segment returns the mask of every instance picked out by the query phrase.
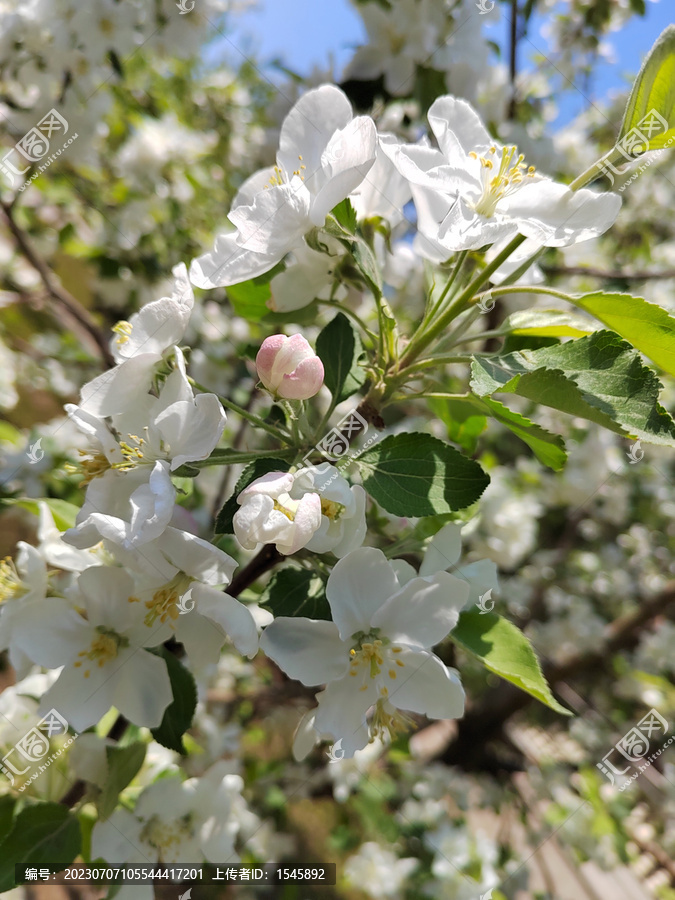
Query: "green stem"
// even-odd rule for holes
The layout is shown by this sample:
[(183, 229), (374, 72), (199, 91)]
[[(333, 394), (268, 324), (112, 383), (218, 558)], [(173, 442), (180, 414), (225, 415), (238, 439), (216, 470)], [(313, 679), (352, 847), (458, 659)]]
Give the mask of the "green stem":
[[(571, 295), (561, 291), (539, 285), (534, 286), (518, 285), (511, 286), (499, 287), (498, 294), (501, 295), (522, 293), (529, 294), (538, 294), (555, 296), (557, 298), (562, 299), (574, 304), (575, 298)], [(475, 295), (475, 301), (479, 301), (487, 292)], [(492, 295), (497, 292), (491, 291)]]
[(571, 182), (569, 186), (572, 191), (576, 191), (594, 180), (602, 174), (601, 167), (597, 163), (612, 163), (620, 161), (626, 162), (625, 158), (615, 145), (611, 150), (594, 163)]
[(479, 273), (460, 294), (451, 306), (441, 315), (436, 323), (424, 333), (413, 338), (401, 363), (402, 368), (406, 367), (416, 359), (419, 355), (452, 320), (461, 312), (463, 308), (483, 284), (489, 280), (489, 276), (500, 267), (525, 240), (524, 235), (517, 235), (509, 243), (500, 254)]
[(376, 345), (378, 339), (376, 334), (370, 330), (363, 320), (352, 310), (346, 306), (336, 301), (319, 299), (317, 302), (321, 305), (329, 306), (337, 309), (341, 312), (350, 317), (355, 321), (364, 333), (370, 339), (373, 349)]
[[(215, 393), (222, 406), (234, 412), (254, 425), (264, 430), (283, 443), (288, 443), (288, 435), (281, 432), (280, 430), (264, 421), (264, 420), (235, 403)], [(191, 384), (201, 392), (214, 394), (214, 392), (192, 379), (189, 379)]]
[(254, 461), (261, 458), (268, 458), (291, 459), (296, 456), (296, 451), (290, 447), (285, 449), (267, 450), (246, 452), (244, 451), (232, 451), (225, 449), (216, 449), (206, 460), (192, 461), (186, 465), (189, 467), (201, 469), (209, 466), (228, 465), (238, 463), (246, 463)]
[(433, 320), (440, 310), (444, 301), (456, 279), (468, 255), (468, 251), (461, 251), (458, 255), (448, 280), (441, 294), (431, 310), (425, 314), (422, 324), (422, 331), (425, 325)]

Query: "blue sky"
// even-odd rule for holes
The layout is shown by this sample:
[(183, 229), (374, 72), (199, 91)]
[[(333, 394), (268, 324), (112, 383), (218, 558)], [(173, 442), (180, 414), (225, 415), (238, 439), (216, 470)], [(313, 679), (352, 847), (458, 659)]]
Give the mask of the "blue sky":
[[(253, 53), (263, 64), (277, 59), (300, 74), (307, 74), (315, 64), (324, 68), (332, 53), (337, 74), (349, 59), (354, 47), (363, 41), (365, 36), (361, 19), (347, 0), (258, 0), (256, 6), (237, 16), (233, 24), (237, 25), (230, 40), (247, 55)], [(560, 126), (586, 107), (589, 101), (602, 98), (610, 91), (626, 85), (639, 68), (641, 60), (659, 34), (673, 19), (673, 0), (666, 0), (656, 3), (648, 1), (646, 18), (634, 16), (628, 26), (609, 37), (615, 49), (616, 63), (601, 63), (597, 68), (588, 98), (573, 90), (563, 101), (561, 114), (556, 124)], [(540, 32), (541, 20), (531, 23), (529, 39), (543, 53), (547, 46)], [(505, 21), (490, 29), (490, 37), (502, 44), (505, 33)], [(535, 52), (527, 40), (521, 44), (522, 65), (526, 64), (527, 51)]]

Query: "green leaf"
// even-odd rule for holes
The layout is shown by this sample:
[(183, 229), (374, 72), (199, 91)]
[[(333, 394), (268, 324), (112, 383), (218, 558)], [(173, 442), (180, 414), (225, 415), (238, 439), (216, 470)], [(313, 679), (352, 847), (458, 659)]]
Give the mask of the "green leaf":
[(7, 891), (16, 886), (14, 874), (16, 864), (25, 864), (37, 867), (71, 863), (79, 853), (81, 848), (81, 838), (79, 822), (64, 805), (53, 802), (46, 802), (24, 808), (15, 818), (13, 828), (0, 845), (0, 892)]
[(352, 235), (355, 234), (357, 223), (357, 215), (348, 197), (347, 197), (332, 210), (332, 214), (345, 231)]
[(44, 502), (50, 510), (54, 519), (54, 522), (59, 531), (64, 531), (74, 526), (79, 507), (64, 500), (52, 498), (42, 498), (38, 499), (24, 498), (6, 499), (7, 504), (15, 505), (27, 510), (37, 516), (39, 516), (39, 503)]
[(506, 619), (494, 613), (482, 613), (475, 609), (461, 613), (458, 624), (449, 636), (454, 643), (474, 656), (489, 670), (515, 685), (555, 711), (564, 715), (573, 715), (554, 698), (543, 674), (539, 662), (528, 638), (513, 624)]
[(173, 700), (166, 709), (160, 727), (151, 730), (154, 739), (162, 745), (183, 755), (187, 754), (182, 739), (183, 734), (191, 725), (197, 702), (197, 691), (195, 681), (192, 675), (180, 662), (177, 658), (163, 646), (152, 651), (163, 658), (166, 662), (171, 683)]
[(324, 582), (313, 571), (288, 567), (276, 572), (262, 594), (259, 603), (275, 615), (291, 617), (301, 616), (313, 619), (331, 620), (330, 609), (325, 594)]
[(479, 437), (485, 429), (487, 424), (487, 419), (485, 415), (478, 411), (473, 403), (462, 400), (439, 398), (429, 398), (428, 402), (431, 412), (439, 418), (446, 426), (449, 440), (459, 444), (469, 456), (473, 456), (477, 450)]
[(475, 398), (489, 412), (490, 416), (510, 430), (529, 446), (539, 461), (550, 468), (557, 471), (562, 469), (565, 465), (567, 458), (564, 441), (560, 435), (552, 434), (523, 415), (511, 409), (498, 401), (488, 398)]
[(247, 281), (226, 287), (226, 293), (235, 313), (250, 322), (259, 322), (269, 311), (267, 303), (271, 296), (271, 289), (269, 283), (259, 283), (255, 278)]
[(595, 292), (571, 298), (573, 303), (591, 314), (613, 331), (619, 334), (670, 375), (675, 375), (675, 318), (660, 306), (648, 302), (642, 298), (622, 293)]
[(109, 817), (116, 807), (119, 795), (124, 788), (128, 785), (142, 767), (146, 752), (146, 743), (138, 741), (123, 747), (117, 746), (106, 746), (106, 751), (108, 770), (105, 785), (97, 801), (98, 814), (101, 819), (105, 819)]
[[(648, 140), (648, 145), (644, 149), (655, 150), (670, 146), (675, 137), (675, 25), (670, 24), (661, 34), (651, 49), (642, 66), (631, 91), (626, 108), (617, 143), (621, 141), (633, 128), (637, 128)], [(645, 118), (655, 111), (666, 122), (665, 126), (658, 122), (658, 129), (652, 135), (645, 126)]]
[(473, 359), (471, 386), (475, 393), (483, 397), (495, 392), (516, 393), (536, 402), (597, 423), (617, 433), (639, 438), (647, 442), (672, 446), (675, 442), (675, 423), (658, 401), (661, 385), (654, 372), (643, 364), (639, 352), (613, 332), (601, 331), (586, 337), (563, 344), (531, 351), (521, 351), (494, 357)]
[(511, 314), (502, 324), (499, 329), (500, 334), (511, 334), (553, 337), (581, 337), (589, 334), (596, 330), (595, 325), (581, 316), (556, 310), (523, 310)]
[(5, 794), (0, 799), (0, 843), (4, 840), (11, 830), (12, 826), (14, 810), (16, 803), (16, 798), (10, 794)]
[(343, 313), (338, 313), (334, 319), (321, 331), (316, 340), (316, 352), (323, 364), (325, 373), (324, 382), (334, 397), (335, 403), (339, 403), (359, 390), (366, 380), (364, 370), (357, 364), (363, 352), (361, 341), (348, 319)]
[(480, 497), (489, 482), (489, 478), (477, 462), (469, 459), (447, 444), (427, 434), (411, 432), (389, 436), (360, 455), (356, 460), (361, 469), (364, 488), (383, 508), (394, 515), (418, 517), (450, 512), (470, 506)]
[(239, 507), (236, 497), (249, 485), (258, 478), (273, 471), (281, 471), (286, 472), (291, 467), (288, 463), (282, 460), (265, 458), (261, 458), (248, 465), (243, 471), (236, 485), (232, 495), (223, 506), (218, 514), (215, 525), (215, 534), (234, 534), (232, 520)]

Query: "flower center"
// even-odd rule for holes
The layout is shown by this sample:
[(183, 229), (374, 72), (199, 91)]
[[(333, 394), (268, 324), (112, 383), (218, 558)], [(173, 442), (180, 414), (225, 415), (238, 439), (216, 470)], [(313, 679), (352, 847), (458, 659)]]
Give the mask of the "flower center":
[[(271, 187), (281, 186), (289, 180), (287, 175), (282, 168), (277, 165), (275, 165), (268, 184), (264, 186), (264, 189)], [(293, 171), (291, 176), (298, 176), (304, 182), (304, 176), (303, 172), (307, 169), (303, 162), (303, 155), (298, 155), (300, 166)]]
[(7, 556), (0, 563), (0, 603), (9, 599), (14, 599), (23, 595), (28, 592), (28, 586), (24, 584), (19, 576), (13, 561), (11, 557)]
[[(97, 663), (98, 667), (102, 667), (109, 662), (117, 657), (119, 649), (129, 647), (129, 639), (106, 626), (97, 626), (95, 630), (98, 635), (92, 639), (91, 647), (77, 654), (81, 658), (74, 662), (74, 667), (81, 667), (86, 659)], [(90, 677), (90, 669), (86, 668), (83, 673), (85, 678)]]
[(386, 669), (388, 677), (394, 681), (397, 677), (397, 668), (403, 668), (404, 664), (397, 656), (403, 648), (396, 646), (392, 646), (388, 638), (380, 635), (380, 629), (371, 629), (369, 633), (359, 632), (352, 636), (355, 643), (350, 650), (350, 668), (349, 673), (351, 677), (360, 677), (363, 682), (358, 690), (365, 691), (368, 686), (368, 681), (376, 678), (382, 674), (382, 670)]
[(158, 617), (163, 625), (167, 619), (176, 620), (179, 615), (178, 605), (181, 598), (189, 588), (194, 579), (183, 572), (179, 572), (166, 584), (155, 592), (151, 600), (146, 601), (145, 606), (149, 610), (144, 619), (145, 625), (152, 626)]
[(193, 836), (192, 817), (189, 813), (180, 818), (168, 821), (158, 815), (152, 816), (146, 823), (140, 833), (139, 838), (159, 852), (159, 862), (163, 861), (164, 856), (172, 856), (178, 846), (184, 841), (189, 839)]
[(291, 498), (288, 493), (281, 493), (278, 498), (274, 499), (274, 509), (281, 512), (292, 522), (293, 522), (301, 501)]
[(111, 465), (106, 456), (101, 451), (83, 450), (78, 450), (79, 454), (81, 458), (78, 464), (74, 465), (69, 463), (64, 466), (65, 470), (71, 474), (82, 474), (83, 478), (80, 486), (84, 486), (88, 484), (95, 478), (101, 475), (111, 467)]
[(494, 175), (496, 162), (493, 158), (497, 152), (496, 146), (490, 146), (488, 157), (479, 156), (474, 150), (468, 154), (473, 159), (480, 160), (481, 166), (481, 180), (483, 189), (480, 199), (472, 206), (476, 213), (489, 218), (493, 216), (497, 205), (499, 201), (516, 190), (522, 183), (524, 178), (532, 178), (535, 174), (535, 166), (526, 167), (522, 153), (516, 157), (517, 146), (502, 147), (499, 168)]
[(346, 506), (337, 502), (326, 499), (321, 499), (321, 511), (323, 515), (334, 521), (336, 521), (342, 514)]
[(131, 323), (125, 320), (120, 320), (113, 326), (112, 331), (118, 335), (116, 342), (117, 346), (120, 347), (127, 343), (131, 335), (133, 327)]
[(377, 738), (384, 741), (387, 736), (393, 741), (398, 734), (410, 730), (415, 724), (413, 719), (394, 707), (388, 700), (388, 691), (386, 687), (382, 687), (380, 691), (381, 697), (377, 700), (370, 726), (370, 744)]

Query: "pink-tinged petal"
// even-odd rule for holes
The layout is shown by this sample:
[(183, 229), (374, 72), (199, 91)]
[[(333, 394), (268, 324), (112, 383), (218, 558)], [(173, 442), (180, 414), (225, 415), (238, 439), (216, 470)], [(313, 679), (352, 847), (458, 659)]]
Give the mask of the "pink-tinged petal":
[(360, 680), (346, 676), (337, 681), (333, 681), (321, 692), (317, 695), (318, 705), (315, 716), (315, 728), (322, 734), (331, 734), (336, 742), (341, 739), (345, 758), (351, 758), (357, 750), (363, 749), (369, 743), (369, 733), (366, 721), (367, 710), (377, 701), (377, 689), (375, 679), (365, 682), (367, 689), (363, 691), (359, 690)]
[(264, 475), (255, 480), (249, 485), (238, 495), (237, 500), (240, 504), (245, 497), (259, 494), (277, 498), (281, 493), (287, 493), (292, 490), (294, 481), (293, 475), (289, 473), (280, 471), (278, 472), (271, 472)]
[(203, 289), (208, 289), (236, 284), (266, 273), (279, 261), (280, 257), (276, 252), (257, 253), (241, 247), (237, 242), (237, 232), (232, 232), (216, 236), (213, 251), (192, 260), (189, 273), (192, 284)]
[(324, 367), (319, 357), (302, 360), (293, 373), (284, 375), (278, 391), (283, 398), (302, 400), (310, 398), (320, 391), (324, 378)]
[(388, 686), (389, 694), (388, 699), (393, 706), (439, 719), (450, 719), (459, 718), (463, 715), (465, 694), (456, 671), (447, 667), (432, 653), (404, 648), (397, 658), (403, 665), (398, 670), (396, 679)]
[(163, 659), (144, 650), (136, 650), (119, 669), (116, 678), (112, 704), (133, 724), (143, 727), (154, 728), (160, 725), (167, 706), (171, 703), (173, 698), (170, 680), (166, 664)]
[(278, 617), (263, 632), (260, 639), (260, 648), (271, 659), (290, 677), (308, 686), (319, 685), (343, 676), (349, 667), (349, 655), (348, 648), (340, 639), (337, 628), (333, 622), (306, 619), (302, 617), (292, 618)]
[(573, 192), (567, 186), (544, 179), (523, 186), (511, 196), (500, 202), (499, 211), (518, 221), (518, 226), (521, 233), (545, 246), (564, 246), (590, 239), (604, 233), (614, 222), (621, 208), (621, 198), (615, 193), (599, 193), (586, 189)]
[(295, 334), (286, 338), (279, 350), (273, 363), (272, 376), (275, 383), (279, 384), (284, 374), (291, 374), (302, 361), (314, 355), (312, 348), (302, 334)]
[(433, 576), (413, 579), (376, 611), (372, 619), (372, 625), (381, 629), (390, 640), (426, 648), (440, 642), (455, 626), (469, 593), (468, 583), (445, 572), (440, 572)]
[(266, 388), (270, 390), (275, 390), (278, 385), (273, 383), (273, 370), (276, 358), (287, 340), (286, 336), (282, 334), (278, 334), (267, 337), (263, 342), (256, 356), (255, 362), (258, 376)]
[(197, 612), (207, 618), (222, 630), (223, 637), (231, 640), (239, 652), (248, 657), (253, 657), (258, 651), (258, 633), (252, 613), (244, 604), (227, 594), (205, 585), (194, 585), (192, 589), (192, 596), (195, 601)]
[(355, 633), (369, 630), (374, 616), (387, 600), (400, 589), (394, 570), (382, 552), (374, 548), (360, 548), (343, 557), (334, 567), (327, 582), (326, 593), (331, 608), (332, 618), (339, 630), (341, 638), (346, 641)]
[(277, 541), (277, 550), (286, 555), (290, 555), (305, 547), (320, 526), (322, 521), (321, 502), (320, 496), (315, 493), (308, 493), (302, 497), (296, 510), (293, 522), (293, 534), (291, 542), (282, 544)]

